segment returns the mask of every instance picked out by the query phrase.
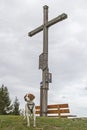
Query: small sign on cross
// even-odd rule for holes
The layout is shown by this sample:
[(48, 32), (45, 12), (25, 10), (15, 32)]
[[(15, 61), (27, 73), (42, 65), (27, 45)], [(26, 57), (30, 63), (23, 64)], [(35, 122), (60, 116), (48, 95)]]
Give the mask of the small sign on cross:
[(44, 70), (47, 66), (47, 54), (46, 53), (42, 53), (39, 57), (39, 69), (40, 69)]

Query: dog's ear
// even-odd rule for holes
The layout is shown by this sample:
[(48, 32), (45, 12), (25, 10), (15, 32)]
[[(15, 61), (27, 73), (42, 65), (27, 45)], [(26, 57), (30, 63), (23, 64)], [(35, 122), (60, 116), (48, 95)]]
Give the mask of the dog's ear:
[(28, 98), (29, 96), (30, 100), (34, 100), (35, 98), (36, 97), (32, 94), (28, 94)]

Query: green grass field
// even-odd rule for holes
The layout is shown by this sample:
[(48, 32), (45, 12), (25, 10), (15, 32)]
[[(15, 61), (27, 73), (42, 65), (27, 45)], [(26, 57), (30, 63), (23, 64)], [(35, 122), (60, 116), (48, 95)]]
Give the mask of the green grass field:
[(8, 116), (0, 115), (0, 130), (87, 130), (87, 118), (81, 118), (75, 119), (77, 118), (71, 119), (56, 118), (48, 117), (37, 117), (36, 122), (36, 126), (37, 124), (36, 128), (33, 128), (33, 120), (31, 120), (31, 127), (27, 127), (26, 125), (26, 121), (25, 119), (24, 121), (22, 116), (12, 116), (6, 115)]

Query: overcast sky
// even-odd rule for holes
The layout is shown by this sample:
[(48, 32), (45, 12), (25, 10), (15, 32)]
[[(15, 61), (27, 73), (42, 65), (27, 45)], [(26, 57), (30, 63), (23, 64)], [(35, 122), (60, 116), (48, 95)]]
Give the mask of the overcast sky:
[(49, 70), (52, 74), (52, 82), (49, 86), (49, 92), (48, 104), (61, 103), (68, 103), (70, 108), (71, 114), (77, 115), (78, 117), (83, 116), (87, 116), (87, 0), (66, 0), (68, 1), (62, 0), (0, 0), (0, 86), (3, 84), (8, 87), (11, 99), (14, 100), (16, 95), (18, 97), (20, 104), (20, 108), (24, 108), (25, 102), (23, 97), (27, 92), (33, 93), (36, 97), (35, 102), (37, 106), (40, 101), (40, 83), (42, 79), (42, 71), (38, 69), (39, 63), (39, 56), (42, 52), (43, 48), (43, 32), (41, 32), (32, 37), (28, 37), (28, 33), (37, 27), (43, 24), (43, 6), (48, 4), (49, 8), (49, 20), (54, 18), (63, 13), (67, 13), (68, 17), (67, 19), (58, 23), (54, 25), (49, 28)]

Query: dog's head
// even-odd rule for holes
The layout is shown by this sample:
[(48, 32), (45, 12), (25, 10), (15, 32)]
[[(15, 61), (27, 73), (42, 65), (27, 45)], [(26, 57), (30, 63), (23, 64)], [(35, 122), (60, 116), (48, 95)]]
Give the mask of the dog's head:
[(24, 100), (27, 102), (31, 101), (35, 99), (35, 96), (33, 94), (29, 93), (30, 94), (26, 94), (24, 97)]

